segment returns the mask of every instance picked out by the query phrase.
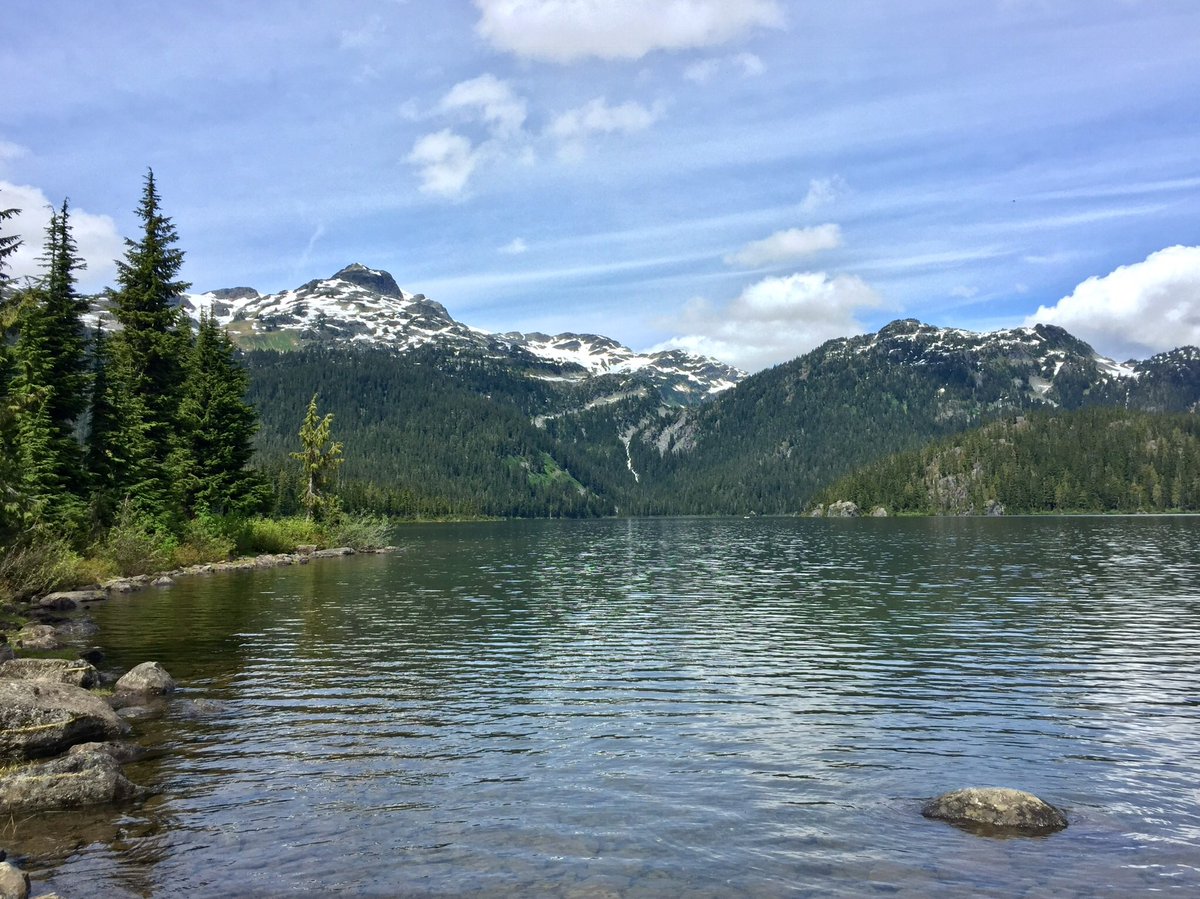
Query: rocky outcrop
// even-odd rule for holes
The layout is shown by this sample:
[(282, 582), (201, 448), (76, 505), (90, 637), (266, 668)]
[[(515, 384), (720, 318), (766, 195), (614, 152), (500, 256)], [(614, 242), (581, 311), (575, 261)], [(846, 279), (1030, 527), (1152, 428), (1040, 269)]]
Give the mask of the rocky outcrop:
[(31, 811), (72, 808), (137, 798), (144, 795), (146, 791), (130, 782), (122, 773), (118, 761), (107, 753), (94, 751), (70, 754), (47, 762), (31, 765), (0, 777), (0, 815), (9, 815)]
[(100, 681), (99, 674), (94, 666), (83, 660), (41, 659), (21, 658), (0, 663), (0, 679), (10, 679), (30, 681), (48, 681), (67, 684), (87, 689), (97, 686)]
[(826, 517), (837, 518), (845, 518), (858, 517), (862, 514), (860, 508), (854, 503), (850, 501), (842, 500), (830, 504), (826, 511)]
[(930, 800), (922, 807), (922, 815), (928, 818), (944, 820), (956, 825), (986, 830), (1033, 835), (1047, 834), (1067, 828), (1068, 822), (1063, 812), (1030, 793), (1008, 788), (966, 788), (947, 793)]
[(109, 739), (125, 734), (129, 728), (102, 699), (79, 687), (46, 681), (0, 680), (0, 759), (30, 759), (50, 756), (64, 751), (76, 743)]

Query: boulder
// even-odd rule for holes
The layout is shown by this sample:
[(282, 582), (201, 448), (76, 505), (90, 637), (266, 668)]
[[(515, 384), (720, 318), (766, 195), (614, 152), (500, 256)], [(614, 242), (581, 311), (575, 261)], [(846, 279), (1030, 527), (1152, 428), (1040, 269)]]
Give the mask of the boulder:
[(74, 599), (63, 593), (52, 593), (34, 601), (34, 605), (39, 609), (54, 611), (69, 611), (77, 608), (78, 604)]
[(826, 510), (826, 517), (842, 518), (857, 517), (861, 516), (861, 510), (854, 502), (844, 500), (831, 503)]
[(68, 684), (84, 688), (96, 687), (100, 681), (99, 674), (95, 667), (85, 660), (41, 659), (22, 658), (0, 663), (0, 678), (33, 681), (50, 681)]
[(147, 753), (146, 749), (137, 743), (129, 740), (119, 740), (103, 742), (91, 742), (75, 745), (68, 750), (68, 755), (75, 755), (98, 752), (112, 756), (118, 763), (123, 764), (144, 758)]
[(134, 693), (160, 695), (174, 691), (176, 687), (175, 682), (162, 666), (156, 661), (140, 663), (124, 675), (116, 682), (115, 691), (119, 693)]
[(67, 755), (47, 762), (28, 766), (0, 777), (0, 815), (7, 816), (20, 813), (80, 807), (137, 798), (145, 795), (146, 791), (130, 782), (122, 773), (118, 762), (111, 755), (101, 752), (86, 752)]
[(105, 740), (125, 734), (129, 728), (102, 699), (80, 687), (47, 681), (0, 680), (0, 759), (31, 759), (57, 754), (77, 743), (95, 740)]
[(17, 647), (27, 650), (39, 651), (54, 650), (62, 647), (59, 635), (53, 626), (44, 624), (32, 624), (26, 626), (16, 635), (15, 640)]
[(947, 821), (955, 825), (1005, 832), (1033, 835), (1047, 834), (1066, 828), (1069, 823), (1062, 811), (1029, 793), (1013, 789), (1012, 788), (967, 788), (946, 793), (928, 801), (922, 808), (922, 816)]
[(151, 582), (151, 585), (155, 587), (169, 587), (174, 585), (176, 583), (170, 576), (164, 575), (159, 577), (158, 577)]
[(318, 550), (310, 554), (312, 558), (322, 558), (346, 556), (355, 554), (355, 550), (350, 547), (338, 547), (333, 548)]
[[(69, 609), (81, 604), (85, 604), (103, 601), (107, 599), (109, 595), (102, 589), (87, 589), (86, 590), (64, 591), (47, 594), (38, 601), (38, 605), (47, 608), (62, 608)], [(58, 606), (59, 602), (69, 602), (75, 605)]]
[(30, 891), (30, 881), (27, 874), (8, 862), (0, 862), (0, 899), (28, 899)]
[(887, 509), (882, 506), (874, 506), (870, 512), (870, 517), (877, 518), (884, 518), (889, 517)]

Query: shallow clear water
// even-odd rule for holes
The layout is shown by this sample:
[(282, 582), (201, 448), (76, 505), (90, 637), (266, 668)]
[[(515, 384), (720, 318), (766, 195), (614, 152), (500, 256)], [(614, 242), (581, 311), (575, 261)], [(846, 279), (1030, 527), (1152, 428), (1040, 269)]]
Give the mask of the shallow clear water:
[[(161, 794), (140, 807), (12, 822), (0, 843), (33, 856), (35, 883), (67, 896), (484, 895), (606, 896), (974, 895), (1123, 895), (1154, 890), (1200, 893), (1200, 520), (1188, 518), (981, 520), (661, 520), (505, 523), (404, 528), (400, 553), (183, 581), (174, 588), (111, 601), (94, 610), (114, 669), (157, 658), (184, 684), (166, 719), (141, 726), (142, 739), (165, 752), (128, 770)], [(1067, 810), (1072, 826), (1048, 838), (978, 837), (918, 815), (923, 798), (966, 785), (1006, 785), (1032, 791)]]

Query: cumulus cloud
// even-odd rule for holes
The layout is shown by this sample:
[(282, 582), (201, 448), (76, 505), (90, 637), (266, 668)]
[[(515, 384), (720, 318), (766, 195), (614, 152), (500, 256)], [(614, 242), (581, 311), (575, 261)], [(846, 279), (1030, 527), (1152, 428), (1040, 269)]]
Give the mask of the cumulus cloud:
[(782, 27), (784, 16), (778, 0), (740, 0), (734, 4), (725, 0), (474, 0), (480, 14), (476, 32), (496, 48), (524, 58), (561, 63), (569, 63), (588, 58), (636, 60), (656, 50), (674, 51), (718, 46), (741, 37), (759, 27)]
[(417, 140), (406, 160), (417, 168), (421, 179), (421, 191), (428, 194), (448, 198), (457, 198), (464, 194), (469, 180), (479, 162), (479, 154), (468, 139), (448, 129), (425, 135)]
[(645, 130), (661, 117), (661, 107), (648, 108), (633, 100), (614, 106), (601, 97), (592, 100), (583, 106), (561, 114), (554, 119), (547, 130), (547, 134), (559, 142), (559, 155), (565, 158), (576, 158), (582, 155), (585, 139), (592, 135), (627, 134)]
[(842, 245), (841, 229), (837, 224), (825, 224), (818, 226), (803, 228), (794, 228), (778, 231), (766, 238), (751, 242), (735, 253), (724, 257), (727, 264), (750, 268), (793, 262), (826, 250), (838, 248)]
[[(8, 259), (9, 267), (7, 274), (15, 279), (43, 274), (44, 270), (38, 260), (43, 254), (43, 245), (52, 205), (57, 209), (62, 200), (52, 203), (41, 189), (0, 181), (0, 208), (17, 208), (21, 213), (5, 222), (5, 233), (19, 235), (23, 242), (20, 248)], [(70, 208), (70, 222), (79, 255), (88, 267), (76, 275), (80, 291), (94, 292), (110, 284), (115, 273), (114, 260), (123, 257), (125, 250), (124, 242), (112, 217), (90, 213), (80, 208)]]
[(498, 249), (498, 252), (508, 255), (521, 255), (528, 251), (528, 245), (523, 239), (518, 237), (513, 239), (512, 241)]
[(521, 131), (527, 115), (527, 105), (524, 99), (516, 95), (510, 85), (491, 74), (486, 74), (458, 83), (444, 96), (438, 108), (443, 112), (467, 111), (477, 116), (497, 137), (510, 137)]
[(832, 276), (823, 272), (804, 272), (781, 277), (766, 278), (749, 286), (735, 299), (720, 306), (703, 299), (693, 300), (684, 310), (681, 323), (675, 322), (682, 332), (654, 349), (679, 348), (715, 357), (752, 371), (793, 358), (832, 338), (864, 332), (856, 316), (860, 310), (876, 308), (882, 305), (879, 295), (866, 282), (855, 276), (842, 275)]
[(1043, 323), (1059, 325), (1092, 344), (1098, 351), (1120, 357), (1145, 356), (1187, 344), (1200, 345), (1200, 246), (1173, 246), (1151, 254), (1144, 261), (1120, 267), (1105, 276), (1093, 276), (1077, 286), (1072, 293), (1051, 306), (1042, 306), (1026, 320), (1026, 324)]

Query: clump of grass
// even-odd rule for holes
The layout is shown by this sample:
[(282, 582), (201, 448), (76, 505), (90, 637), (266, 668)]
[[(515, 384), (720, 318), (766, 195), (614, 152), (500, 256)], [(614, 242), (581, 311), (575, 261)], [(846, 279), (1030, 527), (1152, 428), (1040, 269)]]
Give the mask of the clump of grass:
[(342, 513), (325, 525), (325, 533), (330, 546), (348, 546), (360, 551), (365, 551), (381, 549), (389, 545), (393, 525), (386, 516), (363, 513), (351, 514)]
[(293, 552), (297, 546), (322, 544), (323, 540), (322, 531), (316, 522), (300, 517), (282, 518), (251, 518), (240, 522), (233, 536), (237, 552), (243, 554)]
[(24, 600), (40, 594), (71, 587), (81, 583), (81, 559), (66, 539), (36, 525), (17, 538), (11, 546), (0, 552), (0, 597), (9, 600)]

